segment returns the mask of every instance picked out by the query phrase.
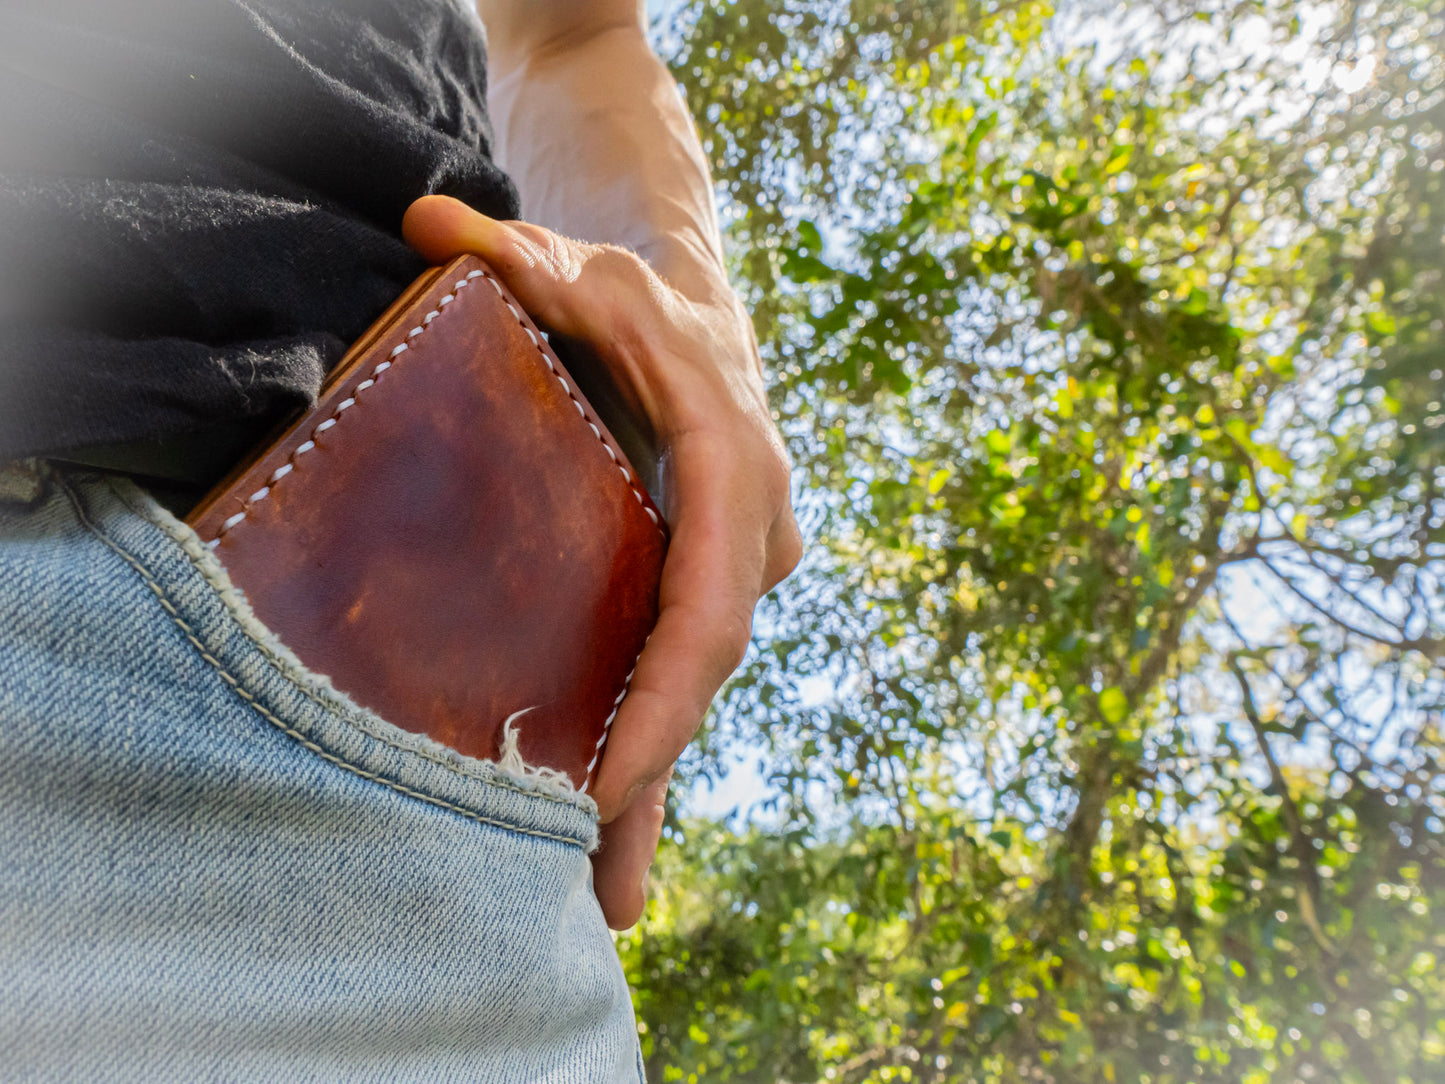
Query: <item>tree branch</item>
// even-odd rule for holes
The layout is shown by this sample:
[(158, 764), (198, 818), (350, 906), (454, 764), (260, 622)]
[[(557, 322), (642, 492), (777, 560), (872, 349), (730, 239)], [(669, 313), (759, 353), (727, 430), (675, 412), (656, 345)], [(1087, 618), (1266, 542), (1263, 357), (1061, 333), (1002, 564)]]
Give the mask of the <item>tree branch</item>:
[(1286, 781), (1270, 747), (1262, 718), (1259, 714), (1248, 678), (1236, 659), (1231, 657), (1228, 664), (1240, 687), (1242, 708), (1254, 732), (1258, 747), (1270, 773), (1271, 788), (1281, 798), (1281, 813), (1290, 833), (1290, 852), (1298, 864), (1301, 876), (1300, 915), (1319, 947), (1333, 959), (1338, 951), (1319, 923), (1316, 904), (1321, 892), (1312, 843)]

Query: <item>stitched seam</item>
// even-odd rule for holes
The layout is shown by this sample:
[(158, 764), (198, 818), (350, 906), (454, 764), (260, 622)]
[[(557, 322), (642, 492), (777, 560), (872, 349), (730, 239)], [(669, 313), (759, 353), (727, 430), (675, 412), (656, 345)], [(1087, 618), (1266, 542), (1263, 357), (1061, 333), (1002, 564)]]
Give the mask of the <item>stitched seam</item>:
[(407, 332), (406, 340), (394, 347), (385, 359), (378, 363), (367, 377), (356, 386), (350, 395), (339, 403), (331, 416), (317, 424), (308, 438), (292, 450), (285, 463), (273, 471), (266, 483), (244, 502), (242, 510), (223, 521), (214, 538), (207, 542), (214, 549), (225, 534), (245, 520), (252, 505), (266, 499), (285, 476), (293, 471), (299, 457), (314, 449), (320, 434), (336, 425), (345, 411), (355, 405), (360, 394), (374, 386), (378, 377), (393, 365), (393, 361), (409, 350), (411, 340), (420, 337), (457, 297), (458, 291), (469, 286), (473, 278), (482, 277), (489, 282), (537, 349), (548, 370), (557, 381), (616, 467), (634, 497), (662, 536), (666, 537), (659, 516), (648, 504), (631, 473), (622, 463), (603, 437), (600, 428), (587, 418), (585, 409), (568, 382), (557, 369), (543, 347), (541, 340), (504, 292), (500, 281), (484, 270), (476, 269), (455, 283), (452, 291), (438, 300), (437, 308), (427, 313), (420, 324)]
[[(489, 282), (537, 349), (548, 370), (562, 387), (581, 417), (598, 439), (607, 455), (618, 469), (633, 495), (665, 541), (666, 535), (658, 516), (648, 504), (629, 471), (624, 467), (603, 437), (597, 425), (587, 418), (585, 410), (569, 383), (556, 368), (537, 335), (508, 297), (497, 279), (485, 270), (470, 272), (468, 278), (479, 274)], [(579, 791), (587, 794), (592, 771), (596, 766), (609, 736), (613, 721), (630, 689), (630, 683), (641, 655), (640, 650), (604, 723), (603, 730), (594, 748), (594, 753), (584, 773), (584, 779)]]
[(596, 766), (609, 736), (611, 727), (623, 701), (630, 690), (630, 683), (635, 672), (637, 659), (641, 657), (640, 651), (631, 669), (624, 679), (622, 688), (613, 703), (612, 709), (604, 722), (603, 731), (594, 747), (594, 753), (584, 772), (584, 781), (578, 792), (583, 794), (587, 793), (592, 771)]
[(522, 314), (506, 295), (499, 280), (485, 270), (477, 270), (469, 273), (468, 277), (481, 276), (489, 282), (537, 349), (548, 370), (559, 383), (584, 421), (589, 427), (619, 471), (634, 497), (662, 536), (666, 537), (658, 516), (648, 504), (630, 472), (621, 462), (603, 437), (600, 428), (587, 418), (585, 409), (566, 378), (560, 373), (543, 347), (541, 340), (528, 324)]
[(373, 386), (380, 375), (392, 366), (393, 361), (408, 350), (410, 340), (421, 335), (455, 298), (455, 293), (449, 293), (439, 300), (437, 308), (426, 314), (421, 324), (408, 332), (405, 341), (393, 348), (389, 355), (375, 366), (367, 377), (356, 386), (348, 397), (338, 404), (332, 416), (318, 423), (308, 438), (294, 448), (284, 463), (273, 471), (265, 484), (245, 501), (241, 511), (224, 520), (215, 536), (207, 544), (212, 548), (217, 547), (223, 536), (246, 519), (251, 506), (267, 498), (273, 489), (285, 476), (293, 471), (299, 457), (314, 449), (320, 434), (336, 425), (343, 413), (355, 404), (359, 395)]
[[(330, 417), (317, 424), (308, 438), (292, 450), (285, 463), (273, 471), (266, 483), (246, 500), (241, 510), (225, 520), (207, 545), (215, 549), (228, 531), (244, 522), (252, 505), (267, 498), (282, 479), (293, 471), (300, 456), (314, 449), (320, 434), (336, 425), (344, 411), (355, 405), (362, 392), (372, 387), (381, 374), (392, 366), (393, 361), (410, 349), (410, 341), (421, 336), (457, 297), (457, 293), (479, 276), (488, 281), (536, 348), (545, 366), (561, 387), (620, 474), (637, 502), (665, 542), (666, 534), (659, 516), (650, 506), (629, 470), (624, 466), (605, 439), (599, 427), (590, 419), (568, 380), (559, 371), (545, 349), (540, 338), (505, 292), (499, 280), (485, 269), (474, 269), (453, 285), (452, 291), (438, 300), (437, 308), (427, 313), (420, 324), (406, 333), (406, 340), (394, 347), (337, 407)], [(630, 688), (630, 683), (641, 655), (639, 651), (606, 720), (578, 792), (586, 795), (590, 784), (590, 777), (599, 760), (617, 713)]]
[(79, 520), (91, 533), (132, 567), (196, 651), (245, 702), (272, 725), (327, 762), (367, 780), (378, 783), (406, 796), (455, 813), (474, 821), (501, 829), (582, 847), (582, 842), (572, 837), (520, 826), (486, 816), (411, 788), (377, 773), (367, 771), (331, 753), (289, 725), (269, 710), (207, 650), (168, 598), (160, 584), (141, 563), (112, 540), (89, 517), (69, 485), (62, 481), (62, 486)]
[[(575, 803), (566, 798), (527, 788), (511, 782), (505, 778), (475, 770), (464, 764), (457, 764), (430, 749), (407, 745), (355, 719), (349, 705), (326, 699), (295, 678), (291, 672), (292, 665), (256, 636), (238, 620), (234, 625), (270, 663), (277, 672), (294, 690), (331, 716), (338, 717), (368, 738), (378, 741), (404, 754), (418, 756), (451, 773), (525, 796), (575, 808)], [(190, 553), (182, 547), (181, 551), (186, 559), (217, 593), (223, 596), (234, 588), (222, 583)], [(136, 507), (110, 476), (106, 476), (105, 481), (116, 497), (132, 511), (149, 522), (154, 522), (144, 509)], [(495, 771), (495, 762), (482, 762)]]
[[(583, 420), (590, 428), (606, 453), (618, 469), (633, 495), (665, 541), (666, 535), (658, 516), (648, 504), (629, 471), (621, 462), (603, 437), (599, 427), (590, 420), (567, 379), (557, 370), (539, 338), (504, 291), (500, 282), (487, 271), (480, 269), (469, 273), (468, 279), (479, 275), (488, 281), (537, 349), (546, 367), (563, 389)], [(589, 786), (592, 772), (597, 765), (609, 736), (613, 721), (630, 689), (630, 683), (641, 655), (640, 650), (604, 723), (603, 731), (595, 745), (592, 758), (584, 772), (584, 779), (579, 791), (586, 795)]]

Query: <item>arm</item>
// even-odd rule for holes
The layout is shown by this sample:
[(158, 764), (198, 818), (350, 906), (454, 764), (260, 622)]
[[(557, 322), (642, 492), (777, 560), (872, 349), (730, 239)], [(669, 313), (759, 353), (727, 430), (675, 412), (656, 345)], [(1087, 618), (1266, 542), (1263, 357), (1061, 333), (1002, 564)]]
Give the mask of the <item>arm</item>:
[(743, 658), (756, 602), (797, 564), (802, 547), (790, 504), (788, 462), (767, 406), (757, 345), (748, 316), (726, 279), (710, 179), (690, 118), (672, 80), (646, 43), (641, 6), (633, 0), (480, 0), (487, 25), (500, 158), (518, 182), (527, 223), (499, 223), (444, 197), (425, 197), (407, 211), (406, 239), (434, 262), (468, 251), (486, 258), (530, 313), (553, 332), (588, 345), (632, 410), (646, 419), (661, 453), (664, 509), (673, 535), (660, 586), (660, 615), (615, 722), (593, 791), (603, 823), (602, 848), (594, 858), (594, 885), (607, 922), (619, 930), (637, 922), (646, 900), (646, 877), (660, 837), (668, 778), (717, 690)]
[(523, 218), (575, 239), (616, 244), (636, 252), (673, 285), (689, 296), (707, 295), (725, 283), (722, 250), (709, 172), (688, 111), (671, 77), (646, 40), (641, 2), (630, 0), (516, 2), (512, 0), (478, 0), (489, 32), (489, 102), (496, 134), (496, 157), (520, 188)]

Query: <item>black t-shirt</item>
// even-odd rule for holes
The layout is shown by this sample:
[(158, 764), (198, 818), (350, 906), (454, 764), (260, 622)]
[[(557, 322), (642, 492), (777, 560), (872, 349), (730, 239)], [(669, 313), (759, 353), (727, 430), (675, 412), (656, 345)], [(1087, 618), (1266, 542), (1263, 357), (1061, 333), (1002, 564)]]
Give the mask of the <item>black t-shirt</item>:
[(467, 0), (0, 0), (0, 460), (40, 454), (100, 462), (197, 486), (212, 480), (283, 416), (313, 400), (326, 370), (425, 266), (399, 239), (402, 213), (418, 195), (445, 192), (499, 218), (516, 216), (516, 190), (492, 161), (486, 112), (484, 38)]

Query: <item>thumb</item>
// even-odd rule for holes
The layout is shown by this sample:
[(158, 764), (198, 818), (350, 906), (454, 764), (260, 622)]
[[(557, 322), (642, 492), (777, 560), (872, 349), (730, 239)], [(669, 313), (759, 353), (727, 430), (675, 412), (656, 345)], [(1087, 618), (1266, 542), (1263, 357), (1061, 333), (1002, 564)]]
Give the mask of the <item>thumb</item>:
[(595, 246), (578, 243), (533, 224), (497, 221), (450, 197), (434, 195), (415, 200), (404, 214), (402, 228), (404, 240), (435, 265), (462, 255), (478, 255), (494, 270), (523, 307), (538, 323), (564, 335), (581, 336), (587, 320), (586, 306), (577, 302), (587, 292), (565, 289), (578, 281)]

